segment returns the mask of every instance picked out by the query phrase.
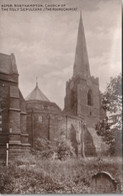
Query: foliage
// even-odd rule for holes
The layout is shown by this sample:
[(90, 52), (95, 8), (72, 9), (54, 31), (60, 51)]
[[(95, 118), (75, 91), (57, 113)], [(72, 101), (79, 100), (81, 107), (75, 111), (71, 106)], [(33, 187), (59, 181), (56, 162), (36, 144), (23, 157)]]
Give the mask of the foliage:
[(107, 111), (110, 111), (110, 113), (115, 113), (120, 110), (121, 113), (122, 99), (122, 81), (121, 74), (119, 74), (119, 75), (113, 78), (112, 76), (110, 79), (110, 81), (107, 86), (106, 90), (103, 95), (102, 100), (102, 104), (103, 108)]
[(43, 158), (44, 159), (51, 158), (55, 152), (55, 147), (51, 144), (51, 140), (50, 142), (47, 138), (37, 138), (35, 141), (34, 149), (32, 149), (33, 154), (35, 154)]
[(51, 142), (46, 138), (37, 138), (35, 141), (35, 145), (34, 145), (36, 150), (44, 151), (45, 150), (51, 149)]
[(33, 153), (36, 154), (40, 154), (42, 158), (46, 159), (49, 158), (63, 160), (73, 157), (75, 157), (75, 151), (73, 147), (72, 146), (71, 142), (68, 140), (63, 136), (62, 136), (58, 138), (54, 141), (54, 143), (52, 142), (47, 139), (41, 138), (36, 139), (35, 142), (35, 147), (34, 151), (32, 148)]
[(121, 80), (121, 76), (119, 73), (119, 75), (113, 78), (113, 77), (111, 78), (109, 83), (107, 86), (106, 90), (103, 95), (102, 98), (102, 104), (103, 108), (107, 113), (107, 117), (103, 120), (99, 122), (96, 126), (96, 128), (98, 135), (102, 136), (104, 141), (108, 144), (109, 144), (110, 148), (109, 150), (111, 155), (118, 154), (118, 150), (120, 154), (121, 153), (122, 143), (120, 138), (122, 137), (122, 113), (121, 115), (122, 109), (122, 99)]
[(60, 137), (62, 138), (58, 138), (56, 141), (56, 151), (58, 159), (63, 160), (64, 160), (68, 158), (75, 157), (75, 150), (72, 146), (71, 141), (66, 139), (65, 137)]
[[(35, 194), (58, 193), (56, 194), (63, 193), (91, 193), (91, 178), (93, 174), (97, 173), (100, 169), (109, 172), (120, 184), (121, 172), (122, 167), (121, 160), (112, 159), (108, 159), (102, 160), (101, 165), (99, 163), (97, 159), (91, 158), (85, 160), (81, 159), (68, 159), (64, 161), (56, 160), (41, 160), (41, 158), (36, 155), (28, 154), (24, 154), (26, 155), (17, 158), (9, 163), (9, 167), (0, 166), (0, 193), (5, 194)], [(120, 188), (118, 190), (120, 193)]]

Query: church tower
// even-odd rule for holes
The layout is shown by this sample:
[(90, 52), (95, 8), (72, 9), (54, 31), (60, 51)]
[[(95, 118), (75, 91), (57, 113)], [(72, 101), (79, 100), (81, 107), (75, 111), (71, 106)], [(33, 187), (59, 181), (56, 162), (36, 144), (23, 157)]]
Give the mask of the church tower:
[(81, 13), (80, 16), (78, 31), (77, 42), (75, 56), (73, 71), (73, 75), (71, 79), (66, 83), (66, 91), (65, 102), (64, 111), (73, 115), (81, 117), (86, 121), (88, 126), (95, 126), (95, 122), (96, 123), (99, 121), (100, 117), (100, 100), (99, 83), (99, 79), (92, 76), (91, 77), (90, 70), (88, 56), (87, 52), (86, 41), (84, 32), (84, 28)]

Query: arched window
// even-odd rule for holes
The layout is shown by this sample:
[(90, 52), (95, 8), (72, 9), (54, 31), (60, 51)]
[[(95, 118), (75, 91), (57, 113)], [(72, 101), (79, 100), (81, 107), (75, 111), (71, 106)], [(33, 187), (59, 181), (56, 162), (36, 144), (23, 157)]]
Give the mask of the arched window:
[(88, 105), (91, 105), (89, 106), (93, 105), (93, 101), (92, 90), (90, 88), (87, 95), (87, 101)]

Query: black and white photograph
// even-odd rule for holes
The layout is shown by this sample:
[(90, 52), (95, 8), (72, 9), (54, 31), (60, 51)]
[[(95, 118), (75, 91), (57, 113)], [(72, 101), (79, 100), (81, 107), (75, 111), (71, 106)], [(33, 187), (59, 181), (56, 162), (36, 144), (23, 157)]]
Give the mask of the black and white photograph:
[(105, 193), (116, 194), (123, 193), (122, 158), (122, 93), (121, 44), (122, 0), (0, 0), (0, 194), (107, 194)]

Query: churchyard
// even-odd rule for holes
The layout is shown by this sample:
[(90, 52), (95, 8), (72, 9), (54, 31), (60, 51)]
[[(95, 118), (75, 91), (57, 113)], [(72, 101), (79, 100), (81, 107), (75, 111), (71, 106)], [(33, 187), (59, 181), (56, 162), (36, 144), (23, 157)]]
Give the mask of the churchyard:
[[(115, 179), (116, 183), (116, 189), (112, 193), (121, 193), (121, 181), (122, 173), (121, 175), (122, 163), (122, 158), (111, 157), (107, 158), (96, 157), (88, 158), (90, 157), (82, 158), (70, 158), (62, 160), (51, 157), (47, 158), (43, 158), (40, 153), (36, 154), (34, 153), (29, 153), (20, 156), (13, 160), (9, 161), (8, 166), (2, 165), (0, 167), (0, 194), (22, 194), (57, 193), (102, 193), (102, 189), (99, 191), (97, 186), (93, 182), (92, 176), (101, 171), (106, 171)], [(104, 181), (104, 190), (107, 185)]]

